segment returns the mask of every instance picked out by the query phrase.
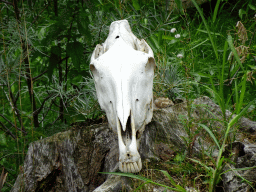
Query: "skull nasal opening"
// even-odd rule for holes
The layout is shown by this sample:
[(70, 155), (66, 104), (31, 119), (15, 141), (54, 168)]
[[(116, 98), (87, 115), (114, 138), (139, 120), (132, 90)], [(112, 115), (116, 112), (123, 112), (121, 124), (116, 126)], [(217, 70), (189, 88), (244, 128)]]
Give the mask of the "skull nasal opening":
[(131, 115), (130, 115), (127, 120), (126, 127), (125, 131), (123, 131), (123, 129), (121, 129), (121, 133), (123, 141), (125, 145), (129, 145), (132, 139), (132, 135), (131, 120)]

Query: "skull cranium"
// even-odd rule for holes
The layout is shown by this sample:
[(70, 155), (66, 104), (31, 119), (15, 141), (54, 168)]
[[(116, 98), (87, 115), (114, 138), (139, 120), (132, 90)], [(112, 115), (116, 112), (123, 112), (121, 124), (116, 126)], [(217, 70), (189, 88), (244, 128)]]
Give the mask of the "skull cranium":
[(151, 121), (153, 113), (153, 108), (152, 104), (153, 100), (153, 82), (155, 63), (153, 53), (146, 41), (137, 39), (137, 38), (132, 32), (127, 20), (120, 20), (111, 23), (108, 37), (102, 45), (97, 45), (91, 57), (90, 68), (93, 73), (98, 101), (101, 107), (106, 113), (110, 127), (118, 134), (119, 154), (119, 169), (123, 172), (139, 172), (142, 167), (141, 158), (138, 149), (141, 135), (144, 131), (145, 125)]

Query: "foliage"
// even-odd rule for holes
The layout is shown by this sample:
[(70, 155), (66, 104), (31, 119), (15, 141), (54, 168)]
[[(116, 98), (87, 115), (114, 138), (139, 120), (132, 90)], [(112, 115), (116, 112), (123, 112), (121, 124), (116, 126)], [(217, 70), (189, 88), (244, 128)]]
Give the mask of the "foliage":
[[(90, 56), (96, 45), (103, 42), (108, 34), (108, 27), (112, 21), (122, 19), (128, 20), (135, 35), (146, 40), (153, 50), (155, 55), (157, 66), (154, 84), (154, 97), (164, 96), (170, 98), (175, 102), (181, 99), (186, 100), (190, 109), (190, 101), (202, 95), (208, 95), (221, 107), (223, 115), (223, 123), (226, 130), (223, 138), (219, 138), (204, 124), (197, 125), (207, 131), (219, 149), (219, 155), (214, 168), (210, 169), (208, 165), (204, 166), (207, 170), (211, 170), (209, 188), (213, 191), (219, 180), (222, 173), (221, 169), (225, 161), (222, 156), (224, 145), (228, 142), (227, 137), (235, 122), (243, 115), (256, 119), (255, 105), (253, 101), (256, 94), (255, 64), (256, 60), (255, 7), (252, 0), (241, 1), (223, 0), (217, 0), (215, 4), (207, 4), (199, 6), (192, 0), (196, 8), (184, 9), (180, 0), (174, 0), (178, 5), (178, 10), (169, 10), (167, 1), (156, 0), (152, 1), (126, 0), (128, 1), (113, 0), (85, 1), (81, 0), (73, 1), (46, 1), (42, 0), (34, 1), (0, 1), (1, 36), (0, 52), (0, 165), (9, 173), (2, 190), (9, 191), (15, 180), (23, 162), (29, 143), (69, 128), (72, 123), (101, 118), (104, 114), (100, 109), (96, 98), (94, 84), (89, 71)], [(192, 118), (187, 123), (187, 130), (190, 134), (186, 141), (190, 147), (194, 136), (191, 131)], [(225, 112), (227, 108), (237, 115), (232, 119), (227, 119)], [(177, 29), (174, 33), (170, 32), (173, 28)], [(195, 162), (203, 165), (202, 161)]]

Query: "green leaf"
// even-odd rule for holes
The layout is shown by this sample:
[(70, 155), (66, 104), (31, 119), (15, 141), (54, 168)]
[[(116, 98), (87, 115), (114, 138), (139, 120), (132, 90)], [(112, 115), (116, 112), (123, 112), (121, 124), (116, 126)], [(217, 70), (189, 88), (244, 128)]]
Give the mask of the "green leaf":
[(132, 0), (133, 4), (133, 8), (134, 6), (135, 10), (139, 11), (137, 10), (140, 10), (140, 4), (139, 6), (138, 0)]
[(246, 14), (246, 11), (242, 9), (239, 9), (239, 16), (242, 20), (243, 15)]
[(162, 39), (171, 40), (175, 39), (175, 37), (167, 35), (162, 35)]
[(248, 4), (249, 8), (255, 11), (256, 11), (256, 7), (254, 5), (250, 4), (249, 5)]
[(66, 48), (67, 53), (71, 58), (73, 63), (76, 68), (80, 69), (81, 60), (83, 55), (83, 44), (79, 42), (75, 41), (76, 42), (69, 43), (67, 46), (67, 50)]
[(11, 87), (11, 90), (14, 94), (15, 90), (15, 85), (14, 83)]

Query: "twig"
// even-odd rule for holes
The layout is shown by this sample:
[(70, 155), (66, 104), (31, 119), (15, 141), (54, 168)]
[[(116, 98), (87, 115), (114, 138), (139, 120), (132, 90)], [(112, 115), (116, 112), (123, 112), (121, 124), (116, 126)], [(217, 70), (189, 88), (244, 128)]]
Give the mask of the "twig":
[(9, 173), (4, 173), (4, 169), (3, 167), (2, 172), (0, 178), (0, 192), (6, 180), (6, 178), (8, 174)]
[[(35, 17), (34, 20), (32, 21), (32, 24), (35, 23), (35, 22), (38, 19), (39, 15), (41, 15), (43, 12), (50, 5), (50, 3), (47, 4), (41, 12)], [(50, 1), (49, 1), (50, 2)]]
[[(4, 125), (0, 120), (0, 125), (2, 125), (2, 127), (6, 129), (6, 131), (12, 138), (16, 140), (16, 136)], [(3, 129), (3, 131), (4, 131), (4, 130)]]
[(51, 107), (53, 103), (54, 102), (51, 102), (50, 107), (49, 107), (47, 112), (44, 114), (42, 120), (38, 123), (41, 124), (43, 122), (46, 116), (51, 109)]
[(66, 56), (66, 57), (60, 60), (59, 63), (61, 63), (65, 60), (69, 58), (69, 56)]
[(43, 75), (48, 72), (48, 69), (46, 70), (39, 75), (35, 77), (32, 78), (32, 81), (35, 81), (36, 80)]
[(51, 125), (51, 126), (59, 119), (61, 115), (59, 115), (56, 119)]
[(40, 109), (39, 107), (36, 111), (32, 112), (37, 115), (38, 114), (40, 113), (43, 108), (44, 105), (46, 101), (54, 95), (55, 94), (53, 94), (49, 95), (49, 96), (45, 98), (40, 107)]
[[(13, 94), (9, 86), (8, 87), (10, 98), (9, 98), (7, 93), (5, 92), (7, 100), (8, 100), (14, 112), (18, 119), (21, 126), (23, 132), (26, 134), (28, 133), (26, 131), (24, 132), (24, 129), (21, 117), (18, 109), (16, 105), (16, 103), (18, 99), (18, 97), (16, 98), (16, 102), (13, 96)], [(11, 123), (15, 128), (17, 126), (15, 126)], [(21, 131), (18, 127), (17, 128)]]
[(13, 127), (17, 127), (18, 130), (23, 132), (23, 133), (27, 134), (27, 132), (25, 130), (21, 129), (13, 124), (12, 122), (7, 119), (4, 115), (0, 114), (0, 116), (1, 116), (13, 126)]

